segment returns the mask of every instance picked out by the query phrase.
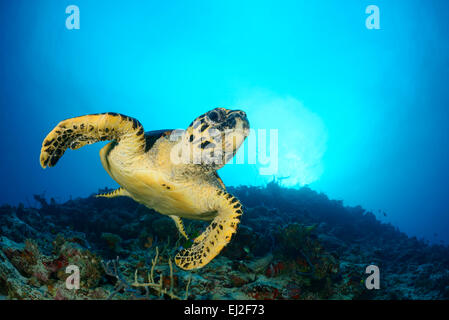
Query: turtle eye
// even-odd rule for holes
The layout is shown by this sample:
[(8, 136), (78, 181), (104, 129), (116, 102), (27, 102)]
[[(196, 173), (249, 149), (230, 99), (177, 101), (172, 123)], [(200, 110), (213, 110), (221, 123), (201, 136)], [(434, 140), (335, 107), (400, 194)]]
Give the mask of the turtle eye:
[(222, 111), (220, 110), (213, 110), (209, 112), (208, 115), (207, 115), (210, 120), (214, 122), (219, 122), (223, 120), (224, 115)]

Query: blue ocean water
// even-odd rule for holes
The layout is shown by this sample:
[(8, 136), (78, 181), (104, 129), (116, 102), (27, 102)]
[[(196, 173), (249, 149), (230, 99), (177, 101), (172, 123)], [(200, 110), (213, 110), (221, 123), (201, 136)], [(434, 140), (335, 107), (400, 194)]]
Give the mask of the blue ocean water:
[[(295, 187), (305, 184), (349, 205), (360, 205), (408, 233), (434, 242), (449, 241), (448, 113), (448, 4), (444, 1), (375, 1), (380, 10), (380, 30), (370, 30), (365, 27), (367, 1), (188, 1), (157, 2), (151, 1), (16, 1), (0, 2), (0, 124), (2, 139), (0, 203), (34, 205), (33, 195), (42, 193), (61, 202), (73, 197), (88, 196), (99, 188), (117, 186), (103, 169), (98, 156), (102, 143), (67, 152), (55, 168), (43, 170), (38, 163), (42, 139), (60, 120), (85, 114), (114, 111), (140, 119), (146, 130), (170, 128), (186, 128), (195, 117), (215, 107), (246, 110), (253, 129), (278, 130), (278, 172), (260, 175), (260, 163), (228, 165), (219, 172), (226, 185), (262, 185), (276, 177), (284, 186)], [(66, 29), (66, 7), (73, 4), (80, 8), (80, 30)]]

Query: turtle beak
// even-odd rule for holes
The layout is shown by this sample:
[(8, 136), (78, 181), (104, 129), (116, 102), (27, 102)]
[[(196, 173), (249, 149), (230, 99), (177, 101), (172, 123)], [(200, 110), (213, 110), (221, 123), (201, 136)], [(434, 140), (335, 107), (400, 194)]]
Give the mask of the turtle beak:
[(247, 118), (247, 116), (245, 112), (241, 110), (229, 110), (229, 113), (227, 114), (232, 115), (237, 115), (243, 118)]
[(229, 116), (234, 118), (236, 122), (236, 129), (240, 129), (240, 130), (244, 131), (246, 137), (247, 136), (249, 135), (249, 129), (250, 127), (249, 122), (247, 118), (247, 116), (245, 112), (241, 110), (234, 110), (229, 113)]

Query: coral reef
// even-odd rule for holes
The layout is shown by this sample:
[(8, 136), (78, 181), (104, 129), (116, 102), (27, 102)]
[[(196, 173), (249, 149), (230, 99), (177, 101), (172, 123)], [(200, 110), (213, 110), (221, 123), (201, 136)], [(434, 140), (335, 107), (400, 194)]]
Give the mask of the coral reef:
[[(178, 269), (171, 261), (179, 247), (189, 247), (192, 243), (180, 236), (172, 220), (140, 205), (126, 197), (108, 199), (91, 197), (72, 200), (61, 204), (38, 195), (34, 197), (38, 207), (13, 206), (5, 205), (0, 207), (0, 297), (13, 299), (283, 299), (449, 299), (449, 247), (441, 245), (430, 245), (424, 241), (406, 235), (391, 225), (378, 221), (374, 214), (359, 207), (348, 207), (306, 187), (298, 189), (283, 188), (274, 182), (264, 187), (245, 187), (229, 188), (243, 203), (245, 210), (237, 234), (220, 255), (202, 269), (189, 272)], [(369, 290), (365, 287), (366, 267), (371, 264), (379, 266), (381, 273), (381, 290)], [(66, 280), (70, 274), (65, 269), (75, 264), (80, 270), (80, 289), (67, 289)], [(191, 239), (200, 234), (208, 223), (185, 220), (185, 228)]]

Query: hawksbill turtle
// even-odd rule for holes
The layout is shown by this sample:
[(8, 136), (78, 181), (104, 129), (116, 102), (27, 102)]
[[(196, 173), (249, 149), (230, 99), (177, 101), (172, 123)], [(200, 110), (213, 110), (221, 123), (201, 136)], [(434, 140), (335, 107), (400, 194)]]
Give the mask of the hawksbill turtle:
[(75, 150), (85, 145), (101, 141), (112, 140), (100, 150), (100, 156), (103, 167), (120, 186), (117, 190), (97, 196), (110, 198), (120, 196), (127, 196), (146, 206), (172, 218), (181, 234), (187, 238), (181, 218), (212, 221), (203, 233), (194, 239), (191, 248), (182, 248), (175, 256), (175, 264), (185, 270), (201, 268), (207, 264), (228, 244), (236, 230), (243, 208), (238, 199), (228, 192), (216, 171), (222, 167), (231, 159), (249, 134), (249, 124), (245, 111), (216, 108), (198, 117), (184, 130), (161, 130), (145, 132), (141, 123), (136, 119), (120, 114), (111, 112), (81, 116), (61, 121), (46, 137), (43, 142), (40, 157), (40, 163), (43, 168), (54, 166), (68, 148)]

